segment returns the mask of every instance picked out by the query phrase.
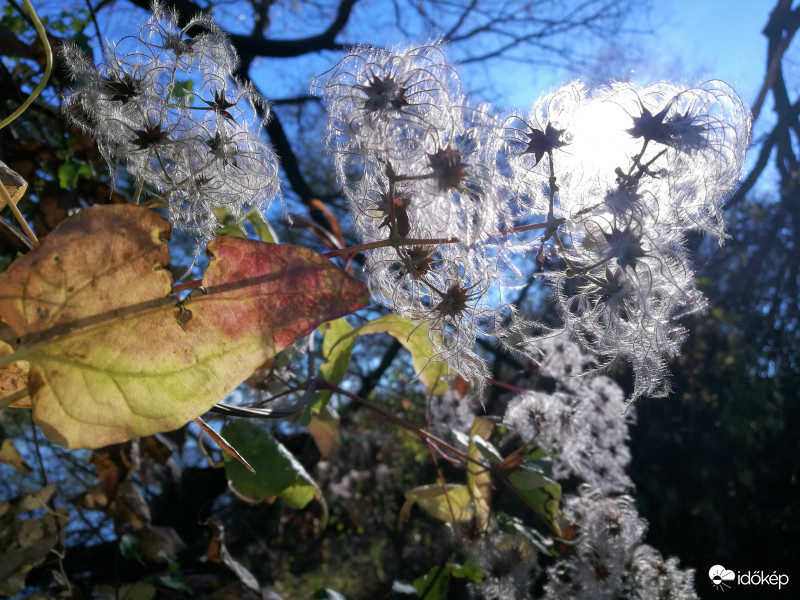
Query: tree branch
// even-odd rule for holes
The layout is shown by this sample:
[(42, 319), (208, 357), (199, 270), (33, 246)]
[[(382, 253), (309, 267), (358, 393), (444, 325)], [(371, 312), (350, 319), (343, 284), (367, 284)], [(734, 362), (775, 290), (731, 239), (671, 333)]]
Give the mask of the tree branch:
[(351, 45), (337, 43), (335, 39), (348, 23), (353, 7), (358, 0), (342, 0), (337, 11), (336, 17), (325, 31), (317, 35), (294, 40), (273, 40), (254, 35), (232, 35), (231, 38), (237, 50), (243, 58), (249, 56), (284, 58), (301, 56), (307, 54), (326, 50), (341, 51), (348, 49)]

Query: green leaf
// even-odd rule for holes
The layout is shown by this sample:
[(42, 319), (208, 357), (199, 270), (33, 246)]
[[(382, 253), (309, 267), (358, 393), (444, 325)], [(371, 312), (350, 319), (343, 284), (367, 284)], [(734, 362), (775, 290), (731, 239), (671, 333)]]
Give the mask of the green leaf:
[(424, 597), (424, 600), (446, 600), (449, 582), (449, 575), (453, 568), (453, 565), (445, 565), (444, 569), (438, 566), (432, 568), (429, 572), (413, 581), (413, 585), (419, 597)]
[(293, 455), (269, 433), (254, 423), (243, 420), (238, 420), (225, 425), (220, 432), (226, 439), (248, 462), (256, 471), (255, 476), (237, 461), (225, 454), (224, 463), (227, 477), (232, 488), (239, 493), (259, 501), (268, 500), (278, 496), (291, 507), (297, 509), (304, 508), (314, 497), (318, 498), (323, 507), (324, 516), (322, 521), (327, 521), (327, 506), (315, 482)]
[[(323, 334), (322, 355), (326, 362), (321, 365), (319, 369), (320, 375), (329, 382), (335, 385), (340, 383), (346, 372), (350, 362), (353, 348), (357, 339), (356, 335), (352, 335), (354, 330), (343, 317), (320, 325)], [(317, 398), (312, 407), (314, 412), (319, 413), (328, 403), (332, 394), (332, 390), (324, 390), (317, 393)]]
[(471, 442), (479, 449), (481, 456), (489, 460), (490, 464), (495, 465), (499, 464), (504, 459), (495, 446), (481, 437), (472, 437)]
[(403, 525), (409, 518), (412, 507), (416, 504), (435, 518), (448, 523), (470, 521), (476, 517), (475, 506), (469, 491), (465, 485), (448, 484), (444, 486), (438, 483), (418, 487), (404, 493), (406, 500), (400, 512), (399, 519), (399, 526)]
[(59, 185), (61, 189), (67, 189), (75, 186), (79, 177), (91, 178), (94, 173), (92, 166), (86, 162), (70, 159), (60, 165), (58, 171)]
[(432, 343), (428, 336), (428, 328), (426, 324), (417, 325), (410, 319), (391, 314), (366, 323), (354, 331), (353, 335), (384, 333), (392, 335), (410, 352), (414, 368), (419, 378), (426, 386), (428, 393), (435, 395), (443, 394), (447, 389), (447, 382), (442, 378), (449, 373), (447, 363), (432, 361), (430, 357), (435, 354)]
[(268, 221), (259, 213), (253, 211), (244, 219), (253, 226), (254, 232), (257, 238), (263, 242), (270, 243), (279, 243), (280, 241), (277, 234)]
[(366, 287), (309, 249), (228, 237), (215, 238), (206, 248), (211, 260), (201, 282), (206, 293), (196, 291), (179, 307), (167, 269), (170, 225), (151, 210), (129, 205), (92, 207), (63, 222), (38, 247), (14, 262), (0, 279), (0, 316), (22, 340), (15, 354), (0, 358), (6, 364), (16, 359), (30, 362), (29, 388), (34, 418), (50, 439), (65, 446), (95, 448), (177, 428), (209, 409), (271, 357), (324, 322), (339, 317), (365, 305)]
[(549, 479), (539, 472), (523, 466), (513, 471), (506, 476), (506, 481), (520, 496), (527, 505), (550, 525), (555, 532), (560, 535), (559, 517), (561, 513), (559, 506), (561, 499), (561, 485)]
[(141, 543), (139, 538), (131, 534), (125, 534), (120, 538), (119, 545), (119, 550), (121, 555), (128, 560), (133, 560), (145, 565), (144, 560), (141, 550)]
[(557, 556), (552, 539), (544, 535), (535, 529), (531, 527), (526, 526), (519, 518), (510, 516), (504, 513), (500, 512), (496, 514), (497, 522), (501, 529), (509, 533), (520, 535), (526, 539), (543, 553)]
[(70, 161), (61, 164), (58, 169), (58, 173), (59, 185), (61, 189), (66, 189), (72, 187), (77, 180), (78, 168), (76, 164)]
[(467, 563), (453, 570), (452, 576), (458, 578), (465, 578), (478, 583), (482, 582), (485, 578), (485, 575), (479, 567), (471, 563)]
[(172, 97), (177, 100), (181, 101), (190, 96), (194, 88), (194, 81), (190, 79), (181, 80), (176, 78), (172, 93)]

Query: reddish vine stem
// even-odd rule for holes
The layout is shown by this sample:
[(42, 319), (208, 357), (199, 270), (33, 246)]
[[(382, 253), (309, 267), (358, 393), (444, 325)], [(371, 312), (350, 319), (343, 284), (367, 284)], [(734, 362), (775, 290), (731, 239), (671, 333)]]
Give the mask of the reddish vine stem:
[[(384, 247), (395, 246), (410, 246), (441, 245), (461, 242), (460, 238), (454, 237), (448, 238), (417, 238), (403, 239), (399, 244), (389, 239), (328, 251), (320, 255), (327, 258), (334, 258), (347, 255), (355, 254), (360, 252)], [(538, 229), (545, 229), (553, 224), (553, 220), (543, 222), (539, 222), (527, 225), (510, 228), (506, 230), (500, 231), (489, 237), (496, 238)], [(562, 219), (555, 219), (559, 224), (565, 221)]]
[(202, 286), (202, 279), (192, 281), (173, 285), (173, 293), (196, 289)]
[(345, 396), (376, 412), (388, 420), (415, 434), (427, 443), (432, 443), (454, 454), (466, 462), (473, 462), (483, 467), (481, 463), (473, 459), (466, 454), (439, 438), (415, 426), (401, 418), (396, 416), (382, 407), (324, 380), (318, 380), (318, 386), (323, 389), (327, 389)]
[(487, 378), (486, 381), (488, 384), (493, 385), (498, 387), (502, 387), (515, 392), (520, 393), (528, 393), (529, 390), (525, 390), (516, 386), (499, 381), (491, 378)]

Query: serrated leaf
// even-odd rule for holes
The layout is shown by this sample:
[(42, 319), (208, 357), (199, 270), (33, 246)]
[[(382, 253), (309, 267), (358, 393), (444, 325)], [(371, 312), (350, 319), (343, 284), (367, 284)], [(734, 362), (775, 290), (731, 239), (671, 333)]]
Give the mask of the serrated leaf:
[(225, 237), (210, 242), (206, 251), (212, 258), (201, 283), (207, 293), (195, 292), (181, 309), (171, 293), (171, 280), (167, 271), (169, 224), (153, 212), (135, 205), (92, 207), (63, 222), (40, 246), (13, 263), (0, 279), (0, 316), (22, 338), (15, 355), (31, 364), (28, 388), (36, 421), (51, 440), (70, 447), (99, 447), (177, 428), (209, 409), (268, 359), (322, 323), (364, 306), (365, 286), (306, 248)]
[(448, 523), (471, 521), (475, 516), (475, 508), (468, 488), (464, 485), (448, 484), (444, 487), (440, 484), (429, 484), (412, 489), (405, 493), (406, 500), (400, 512), (399, 519), (399, 527), (403, 525), (409, 518), (412, 507), (416, 504), (435, 518)]
[(493, 423), (476, 416), (470, 431), (470, 439), (468, 447), (468, 455), (471, 460), (468, 464), (466, 477), (468, 489), (474, 503), (478, 522), (483, 527), (488, 526), (490, 514), (491, 492), (491, 475), (489, 469), (479, 464), (481, 457), (481, 452), (476, 443), (477, 439), (487, 439), (493, 428)]
[(249, 497), (264, 501), (279, 497), (291, 507), (297, 509), (303, 508), (316, 496), (322, 505), (324, 514), (323, 521), (327, 521), (327, 506), (315, 482), (293, 455), (269, 433), (251, 422), (240, 420), (226, 424), (222, 429), (221, 433), (237, 450), (255, 470), (257, 474), (252, 474), (238, 462), (225, 454), (224, 458), (225, 470), (230, 484), (236, 491)]
[(354, 331), (352, 335), (358, 335), (380, 333), (387, 333), (396, 338), (411, 354), (413, 365), (418, 377), (426, 386), (428, 393), (435, 395), (442, 395), (447, 389), (447, 383), (443, 378), (448, 372), (448, 368), (445, 362), (432, 361), (431, 358), (435, 353), (432, 343), (428, 337), (427, 324), (418, 325), (409, 319), (391, 314), (379, 318), (363, 325)]
[(527, 505), (550, 525), (553, 531), (560, 535), (559, 517), (561, 513), (559, 506), (561, 499), (561, 486), (537, 471), (522, 467), (507, 474), (505, 478), (507, 482), (519, 495)]

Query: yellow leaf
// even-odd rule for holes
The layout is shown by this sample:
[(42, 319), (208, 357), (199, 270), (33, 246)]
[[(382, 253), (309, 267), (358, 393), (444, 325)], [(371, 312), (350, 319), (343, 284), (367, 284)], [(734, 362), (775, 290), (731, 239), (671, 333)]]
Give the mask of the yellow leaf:
[(468, 455), (471, 460), (477, 462), (469, 462), (467, 468), (467, 486), (476, 508), (476, 515), (482, 527), (488, 526), (490, 514), (491, 490), (491, 475), (489, 469), (480, 465), (481, 453), (474, 441), (476, 436), (487, 440), (493, 428), (492, 423), (477, 416), (474, 421), (470, 433), (470, 438), (468, 446)]
[(269, 358), (319, 325), (364, 306), (365, 286), (306, 248), (225, 237), (212, 241), (206, 250), (212, 259), (201, 281), (205, 292), (197, 291), (181, 306), (171, 292), (171, 279), (167, 269), (169, 224), (153, 212), (133, 205), (93, 207), (63, 222), (37, 248), (14, 262), (0, 280), (0, 315), (22, 339), (15, 355), (31, 363), (28, 390), (32, 400), (34, 418), (51, 441), (70, 447), (95, 448), (177, 428), (211, 408)]

